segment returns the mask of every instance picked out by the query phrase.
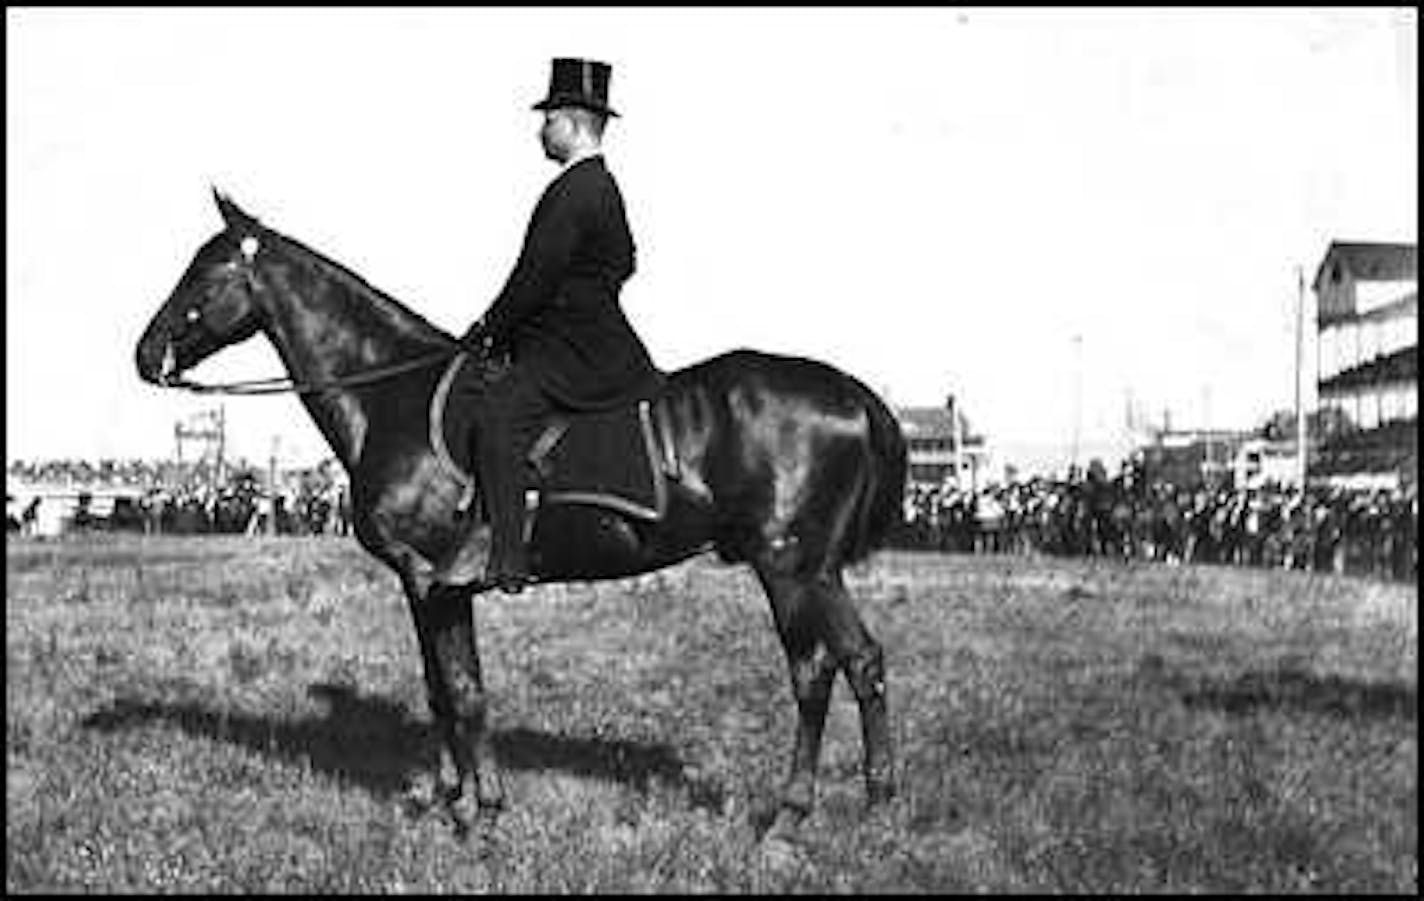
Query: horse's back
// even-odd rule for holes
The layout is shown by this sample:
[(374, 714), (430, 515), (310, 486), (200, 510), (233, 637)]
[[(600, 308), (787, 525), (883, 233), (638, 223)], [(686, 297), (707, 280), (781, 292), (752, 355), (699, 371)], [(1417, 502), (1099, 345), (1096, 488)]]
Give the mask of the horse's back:
[(803, 397), (825, 403), (848, 405), (880, 402), (873, 392), (852, 375), (826, 362), (806, 357), (777, 354), (745, 348), (739, 348), (719, 354), (668, 374), (665, 392), (675, 392), (682, 388), (698, 385), (726, 391), (763, 386), (779, 392), (799, 391)]
[(906, 446), (898, 422), (885, 403), (857, 378), (823, 361), (738, 348), (670, 373), (658, 401), (678, 444), (678, 457), (692, 462), (693, 473), (724, 508), (727, 517), (747, 527), (766, 528), (767, 506), (776, 506), (792, 495), (801, 499), (803, 519), (821, 518), (840, 524), (838, 533), (827, 537), (839, 562), (856, 562), (881, 545), (901, 516), (907, 466)]

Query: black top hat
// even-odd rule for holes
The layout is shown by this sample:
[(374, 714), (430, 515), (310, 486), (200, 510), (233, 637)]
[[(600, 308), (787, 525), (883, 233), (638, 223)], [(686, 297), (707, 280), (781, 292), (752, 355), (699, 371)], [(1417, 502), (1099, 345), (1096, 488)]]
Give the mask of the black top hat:
[(565, 106), (582, 107), (609, 116), (619, 116), (608, 105), (608, 94), (611, 71), (610, 65), (602, 62), (572, 58), (554, 58), (552, 64), (548, 96), (533, 106), (534, 110), (545, 110)]

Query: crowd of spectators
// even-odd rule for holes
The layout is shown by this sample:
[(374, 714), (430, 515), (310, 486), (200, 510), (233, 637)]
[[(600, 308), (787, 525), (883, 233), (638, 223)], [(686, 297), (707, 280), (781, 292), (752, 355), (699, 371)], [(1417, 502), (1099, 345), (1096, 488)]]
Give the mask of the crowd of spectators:
[[(14, 460), (7, 465), (7, 478), (25, 483), (70, 487), (99, 488), (103, 489), (126, 488), (148, 489), (179, 486), (192, 482), (211, 482), (213, 464), (206, 460), (185, 463), (174, 460), (158, 460), (102, 458), (95, 460), (67, 459), (28, 460)], [(254, 468), (244, 460), (238, 460), (225, 467), (231, 471), (245, 471)]]
[[(949, 485), (909, 484), (904, 500), (904, 522), (892, 542), (899, 547), (966, 553), (1043, 553), (1068, 556), (1101, 556), (1180, 563), (1216, 563), (1364, 574), (1403, 580), (1417, 579), (1418, 490), (1370, 491), (1329, 487), (1185, 488), (1149, 481), (1126, 466), (1110, 479), (1097, 462), (1085, 472), (1074, 470), (1064, 479), (1035, 478), (965, 490)], [(80, 492), (72, 526), (158, 533), (350, 534), (349, 487), (334, 460), (282, 473), (275, 493), (245, 460), (229, 466), (223, 480), (214, 479), (209, 463), (105, 459), (16, 461), (6, 468), (10, 482), (66, 487)], [(11, 497), (10, 529), (24, 530), (33, 526), (36, 505), (31, 498)], [(92, 513), (92, 490), (134, 488), (130, 497), (118, 497), (105, 517)]]
[(974, 491), (936, 485), (910, 484), (905, 495), (904, 523), (894, 542), (901, 547), (968, 553), (1043, 553), (1067, 556), (1100, 556), (1174, 563), (1217, 563), (1358, 574), (1405, 581), (1417, 579), (1418, 490), (1356, 490), (1325, 486), (1297, 487), (1269, 484), (1260, 488), (1180, 487), (1145, 480), (1126, 469), (1111, 480), (1100, 474), (987, 485)]
[[(187, 464), (169, 461), (101, 459), (97, 461), (63, 459), (36, 461), (17, 460), (7, 466), (7, 485), (17, 486), (7, 501), (10, 531), (32, 532), (43, 497), (27, 491), (71, 491), (78, 498), (68, 518), (68, 528), (157, 533), (350, 534), (349, 490), (340, 467), (328, 459), (313, 467), (283, 470), (273, 490), (257, 470), (242, 460), (224, 467), (220, 479), (208, 460)], [(94, 494), (115, 495), (101, 514)]]

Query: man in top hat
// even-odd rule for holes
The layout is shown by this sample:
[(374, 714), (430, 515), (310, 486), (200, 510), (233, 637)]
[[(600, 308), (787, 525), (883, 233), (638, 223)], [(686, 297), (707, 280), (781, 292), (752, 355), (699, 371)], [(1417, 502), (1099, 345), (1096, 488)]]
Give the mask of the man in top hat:
[[(619, 115), (607, 105), (611, 66), (594, 60), (555, 58), (547, 97), (532, 107), (545, 115), (539, 135), (546, 156), (562, 167), (534, 208), (517, 262), (498, 297), (460, 340), (480, 358), (509, 356), (510, 366), (490, 381), (474, 365), (465, 365), (451, 390), (451, 403), (471, 403), (478, 418), (470, 451), (491, 522), (490, 556), (480, 590), (496, 587), (515, 593), (531, 580), (524, 538), (524, 458), (544, 419), (553, 411), (591, 411), (609, 409), (650, 393), (660, 375), (619, 306), (619, 290), (635, 269), (635, 250), (620, 192), (601, 155), (601, 139), (608, 118)], [(465, 578), (448, 570), (464, 549), (457, 547), (437, 569), (437, 581), (452, 585)]]

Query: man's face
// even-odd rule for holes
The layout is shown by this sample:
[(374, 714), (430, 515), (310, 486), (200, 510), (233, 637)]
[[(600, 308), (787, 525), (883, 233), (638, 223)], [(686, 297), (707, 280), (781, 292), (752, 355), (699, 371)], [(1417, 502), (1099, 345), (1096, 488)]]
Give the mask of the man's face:
[(545, 155), (551, 160), (561, 163), (568, 159), (572, 151), (574, 136), (574, 121), (563, 108), (557, 108), (544, 111), (544, 120), (539, 133)]

